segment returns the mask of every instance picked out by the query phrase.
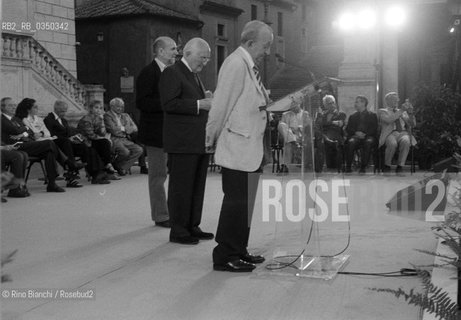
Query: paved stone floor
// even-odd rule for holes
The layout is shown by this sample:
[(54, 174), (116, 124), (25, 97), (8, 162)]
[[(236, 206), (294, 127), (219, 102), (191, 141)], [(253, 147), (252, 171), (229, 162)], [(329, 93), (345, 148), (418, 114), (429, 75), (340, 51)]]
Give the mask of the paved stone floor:
[[(68, 289), (93, 290), (95, 298), (91, 300), (37, 299), (2, 299), (2, 319), (96, 319), (169, 319), (212, 319), (272, 319), (276, 320), (321, 319), (420, 319), (420, 310), (388, 295), (371, 292), (367, 288), (420, 288), (416, 278), (391, 278), (339, 275), (332, 281), (301, 278), (286, 274), (269, 273), (261, 266), (253, 274), (235, 274), (212, 271), (211, 251), (216, 242), (206, 240), (195, 246), (182, 246), (168, 242), (168, 230), (153, 226), (150, 217), (147, 186), (147, 176), (138, 174), (137, 167), (132, 175), (109, 185), (91, 185), (86, 182), (84, 188), (67, 190), (65, 194), (47, 194), (41, 182), (33, 178), (29, 184), (32, 196), (24, 199), (10, 199), (1, 206), (1, 249), (3, 253), (18, 249), (15, 260), (4, 269), (14, 281), (2, 284), (2, 289)], [(348, 206), (340, 205), (338, 214), (345, 215), (348, 208), (351, 219), (351, 243), (346, 253), (351, 257), (344, 271), (377, 272), (397, 271), (401, 268), (432, 263), (432, 258), (417, 252), (413, 249), (435, 250), (436, 241), (430, 229), (431, 223), (389, 214), (384, 204), (400, 189), (422, 179), (423, 173), (405, 177), (349, 176), (350, 186), (339, 190), (340, 195), (348, 198)], [(250, 248), (254, 252), (263, 254), (269, 259), (280, 253), (296, 253), (306, 248), (306, 254), (332, 254), (345, 246), (348, 234), (348, 223), (331, 221), (330, 216), (323, 222), (317, 224), (315, 236), (306, 247), (306, 235), (309, 228), (305, 222), (290, 222), (284, 209), (281, 222), (276, 222), (274, 211), (264, 209), (260, 187), (253, 219)], [(202, 223), (202, 230), (215, 232), (222, 198), (221, 179), (219, 173), (209, 173)], [(329, 207), (333, 181), (342, 181), (342, 176), (324, 173), (321, 177), (330, 190), (320, 195)], [(275, 179), (285, 186), (290, 179), (266, 173), (263, 180)], [(295, 195), (294, 208), (298, 205)]]

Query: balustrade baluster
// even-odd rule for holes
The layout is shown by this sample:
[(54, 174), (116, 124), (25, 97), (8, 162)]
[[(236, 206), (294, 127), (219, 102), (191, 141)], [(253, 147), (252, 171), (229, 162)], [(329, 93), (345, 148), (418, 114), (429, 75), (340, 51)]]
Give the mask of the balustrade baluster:
[(9, 57), (10, 55), (10, 43), (11, 41), (9, 37), (5, 37), (4, 40), (4, 45), (3, 47), (4, 51), (4, 55), (2, 56), (6, 57)]
[(23, 53), (22, 40), (21, 38), (17, 38), (16, 41), (16, 49), (17, 55), (16, 53), (16, 58), (22, 59), (24, 55)]

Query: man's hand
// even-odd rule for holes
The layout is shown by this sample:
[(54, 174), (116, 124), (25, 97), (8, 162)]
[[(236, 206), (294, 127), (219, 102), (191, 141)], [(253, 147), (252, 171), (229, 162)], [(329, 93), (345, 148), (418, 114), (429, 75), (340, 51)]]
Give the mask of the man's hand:
[(358, 132), (355, 132), (355, 136), (356, 136), (361, 139), (364, 139), (366, 135), (366, 134), (360, 131), (356, 131)]
[(210, 99), (214, 98), (213, 97), (213, 93), (209, 90), (205, 91), (205, 98)]
[(211, 154), (215, 153), (216, 148), (213, 146), (205, 146), (205, 152), (209, 154)]
[(337, 121), (332, 121), (332, 125), (333, 124), (337, 126), (341, 127), (345, 124), (344, 123), (342, 120), (335, 120)]
[(15, 149), (13, 145), (3, 145), (5, 146), (1, 146), (1, 150), (12, 151), (10, 150), (15, 150)]
[(407, 112), (410, 116), (411, 115), (414, 113), (414, 109), (412, 104), (410, 103), (409, 99), (406, 99), (404, 104), (403, 104), (401, 108), (402, 108), (402, 110)]
[(10, 135), (10, 138), (13, 140), (19, 140), (24, 137), (25, 137), (25, 135), (21, 133), (22, 134), (14, 135)]
[(204, 110), (209, 111), (211, 107), (212, 98), (206, 98), (204, 99), (199, 100), (199, 108), (200, 110)]

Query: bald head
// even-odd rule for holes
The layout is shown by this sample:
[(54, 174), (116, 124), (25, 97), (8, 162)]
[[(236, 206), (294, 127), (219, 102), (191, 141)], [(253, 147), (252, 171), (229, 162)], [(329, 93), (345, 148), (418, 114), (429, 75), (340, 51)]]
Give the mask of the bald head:
[(187, 62), (192, 70), (192, 72), (196, 73), (200, 72), (210, 59), (211, 52), (210, 48), (208, 44), (204, 39), (200, 38), (193, 38), (186, 43), (183, 50), (184, 57)]
[(169, 37), (163, 36), (156, 38), (153, 44), (153, 51), (156, 58), (160, 60), (163, 64), (169, 65), (173, 64), (178, 53), (176, 44), (174, 40)]
[(241, 45), (246, 49), (253, 59), (253, 61), (257, 64), (261, 63), (265, 55), (269, 55), (271, 46), (274, 38), (272, 29), (268, 25), (261, 21), (254, 20), (247, 23), (244, 27), (241, 34)]

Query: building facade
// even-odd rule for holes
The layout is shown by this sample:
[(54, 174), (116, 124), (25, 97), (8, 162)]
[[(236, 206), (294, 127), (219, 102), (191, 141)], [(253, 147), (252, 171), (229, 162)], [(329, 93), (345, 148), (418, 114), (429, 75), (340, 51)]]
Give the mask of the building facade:
[(256, 19), (266, 21), (274, 30), (275, 37), (271, 55), (266, 59), (262, 74), (266, 83), (284, 65), (275, 58), (275, 52), (289, 61), (297, 61), (303, 58), (307, 47), (299, 38), (306, 31), (307, 19), (303, 20), (302, 5), (294, 1), (286, 0), (267, 1), (263, 0), (192, 0), (188, 1), (170, 0), (139, 0), (135, 1), (119, 0), (108, 2), (104, 0), (77, 1), (76, 20), (77, 40), (79, 44), (77, 51), (78, 61), (78, 75), (81, 80), (88, 83), (103, 83), (106, 90), (106, 100), (116, 96), (122, 97), (127, 103), (128, 112), (137, 113), (134, 104), (135, 92), (122, 91), (121, 82), (122, 70), (128, 69), (129, 75), (136, 78), (142, 68), (153, 59), (152, 42), (159, 36), (165, 35), (174, 38), (180, 46), (193, 37), (202, 37), (211, 45), (211, 59), (201, 76), (206, 88), (214, 91), (220, 66), (226, 57), (239, 46), (239, 38), (244, 25), (249, 21)]

